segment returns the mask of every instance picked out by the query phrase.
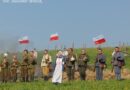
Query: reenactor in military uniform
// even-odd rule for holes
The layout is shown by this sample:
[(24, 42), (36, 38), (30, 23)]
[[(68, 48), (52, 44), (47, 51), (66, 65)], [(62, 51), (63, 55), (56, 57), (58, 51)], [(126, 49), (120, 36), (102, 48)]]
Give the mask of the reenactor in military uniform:
[(87, 55), (85, 50), (83, 49), (81, 53), (78, 58), (78, 67), (80, 75), (80, 79), (83, 80), (85, 80), (86, 76), (87, 62), (88, 64), (89, 59), (88, 55)]
[(29, 81), (33, 81), (34, 79), (35, 70), (35, 66), (37, 63), (34, 56), (34, 52), (32, 50), (30, 53), (29, 63), (28, 67), (28, 71)]
[(10, 69), (11, 73), (11, 80), (14, 82), (18, 81), (17, 80), (17, 72), (19, 68), (20, 64), (18, 60), (16, 55), (14, 55), (13, 58), (12, 62), (10, 66), (11, 66), (11, 71)]
[(51, 56), (49, 55), (48, 50), (44, 50), (43, 59), (42, 57), (41, 65), (43, 76), (45, 81), (47, 81), (49, 78), (49, 73), (50, 67), (52, 60)]
[(103, 78), (103, 71), (106, 65), (106, 58), (104, 54), (103, 53), (102, 49), (98, 49), (98, 53), (96, 57), (95, 64), (96, 76), (96, 80), (102, 80)]
[[(121, 52), (119, 47), (115, 47), (115, 54), (114, 52), (112, 63), (115, 74), (116, 80), (121, 80), (121, 70), (122, 66), (124, 66), (125, 65), (124, 54)], [(112, 71), (113, 71), (113, 70), (112, 69)]]
[(1, 67), (2, 71), (1, 69), (2, 75), (2, 82), (5, 83), (8, 81), (9, 77), (9, 65), (8, 58), (7, 60), (8, 54), (6, 52), (4, 55), (4, 58), (2, 62)]
[(68, 80), (74, 80), (75, 66), (76, 59), (76, 55), (74, 53), (72, 48), (69, 48), (68, 51), (68, 55), (65, 62), (67, 72)]
[(23, 55), (23, 60), (21, 64), (21, 73), (22, 81), (24, 82), (28, 82), (28, 69), (29, 59), (29, 55), (28, 50), (24, 50)]

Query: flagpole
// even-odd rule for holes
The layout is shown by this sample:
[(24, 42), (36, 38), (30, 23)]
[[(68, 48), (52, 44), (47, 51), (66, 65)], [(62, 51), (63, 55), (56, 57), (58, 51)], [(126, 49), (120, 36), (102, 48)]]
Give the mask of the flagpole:
[(47, 48), (48, 51), (50, 49), (50, 45), (51, 43), (49, 39), (48, 43)]
[(72, 48), (74, 49), (75, 48), (74, 41), (72, 43)]
[(55, 51), (57, 51), (58, 47), (56, 43), (54, 49), (55, 47)]

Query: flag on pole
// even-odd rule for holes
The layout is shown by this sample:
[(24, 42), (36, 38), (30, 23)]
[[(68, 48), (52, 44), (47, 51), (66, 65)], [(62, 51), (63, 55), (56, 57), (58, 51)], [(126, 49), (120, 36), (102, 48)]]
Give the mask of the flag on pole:
[(54, 41), (59, 40), (59, 36), (56, 32), (56, 34), (52, 34), (50, 37), (50, 41)]
[(29, 40), (27, 36), (25, 36), (23, 37), (18, 40), (20, 44), (29, 44)]
[(106, 42), (106, 40), (103, 35), (99, 35), (99, 36), (93, 38), (94, 43), (97, 45), (98, 45), (102, 44)]

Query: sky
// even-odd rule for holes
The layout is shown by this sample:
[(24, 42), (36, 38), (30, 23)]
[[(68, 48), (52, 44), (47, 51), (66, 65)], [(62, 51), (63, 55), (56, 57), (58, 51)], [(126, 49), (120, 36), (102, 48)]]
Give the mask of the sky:
[[(86, 47), (95, 47), (94, 43), (92, 40), (92, 38), (97, 36), (101, 34), (105, 37), (107, 41), (105, 44), (107, 46), (114, 46), (119, 44), (119, 42), (124, 43), (130, 44), (130, 0), (43, 0), (42, 3), (14, 3), (8, 2), (10, 3), (5, 3), (4, 4), (2, 0), (0, 2), (0, 50), (4, 51), (13, 50), (17, 50), (25, 48), (37, 48), (38, 50), (42, 50), (46, 48), (50, 49), (55, 47), (56, 44), (59, 48), (64, 45), (67, 47), (71, 47), (74, 41), (75, 47), (83, 47), (83, 44), (86, 44)], [(18, 39), (24, 36), (28, 36), (31, 41), (32, 42), (28, 45), (19, 45), (18, 43)], [(49, 38), (51, 34), (55, 34), (53, 33), (58, 33), (60, 37), (60, 40), (58, 41), (53, 42), (49, 42)]]

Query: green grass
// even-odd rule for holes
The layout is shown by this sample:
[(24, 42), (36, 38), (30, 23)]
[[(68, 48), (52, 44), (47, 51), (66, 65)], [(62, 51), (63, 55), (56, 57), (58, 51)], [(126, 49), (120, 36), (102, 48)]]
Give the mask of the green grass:
[(130, 88), (130, 82), (129, 80), (119, 81), (114, 80), (110, 80), (108, 81), (79, 81), (65, 82), (61, 84), (57, 85), (55, 85), (50, 82), (39, 81), (27, 83), (11, 83), (1, 84), (0, 86), (0, 90), (129, 90)]

